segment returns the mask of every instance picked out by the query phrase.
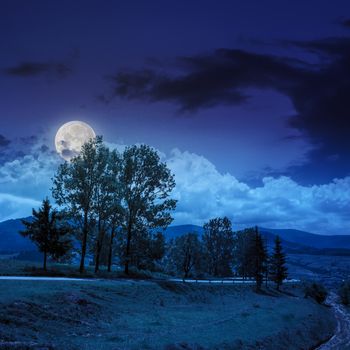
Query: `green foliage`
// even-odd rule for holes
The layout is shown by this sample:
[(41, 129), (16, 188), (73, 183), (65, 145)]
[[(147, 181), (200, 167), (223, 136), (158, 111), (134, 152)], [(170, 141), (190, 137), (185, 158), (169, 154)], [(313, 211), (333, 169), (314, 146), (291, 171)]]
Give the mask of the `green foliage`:
[(128, 273), (129, 265), (131, 262), (133, 246), (136, 242), (135, 235), (143, 236), (148, 234), (148, 230), (159, 227), (165, 228), (171, 223), (172, 219), (170, 212), (175, 209), (176, 201), (168, 198), (175, 185), (174, 177), (170, 172), (165, 163), (161, 162), (158, 153), (150, 147), (145, 145), (133, 146), (126, 148), (123, 154), (123, 166), (121, 179), (123, 190), (123, 207), (125, 210), (125, 214), (122, 227), (125, 241), (125, 253), (124, 257), (125, 273)]
[(96, 206), (96, 199), (100, 177), (104, 170), (105, 160), (102, 156), (105, 151), (101, 136), (94, 139), (92, 139), (83, 145), (82, 149), (80, 154), (69, 162), (62, 163), (59, 168), (53, 180), (52, 194), (58, 205), (62, 205), (75, 222), (79, 223), (80, 230), (76, 232), (77, 238), (81, 240), (81, 251), (80, 272), (84, 272), (84, 266), (88, 237), (93, 225), (94, 215), (93, 211)]
[(117, 151), (111, 151), (102, 143), (102, 137), (97, 137), (83, 145), (81, 153), (76, 157), (60, 166), (54, 178), (52, 193), (57, 203), (65, 208), (74, 222), (79, 223), (79, 228), (76, 232), (76, 236), (81, 242), (81, 253), (80, 272), (84, 271), (85, 256), (88, 248), (94, 254), (95, 262), (95, 272), (97, 272), (101, 261), (108, 264), (108, 270), (111, 270), (114, 240), (117, 233), (119, 242), (125, 251), (119, 250), (121, 259), (125, 265), (125, 272), (128, 272), (129, 262), (140, 268), (150, 265), (150, 260), (156, 260), (164, 254), (164, 239), (159, 235), (154, 237), (149, 233), (151, 229), (168, 226), (172, 220), (170, 213), (175, 207), (177, 201), (167, 198), (175, 185), (174, 177), (170, 172), (165, 163), (162, 163), (156, 151), (145, 145), (127, 147), (121, 156)]
[(228, 276), (232, 275), (232, 266), (234, 243), (233, 234), (230, 220), (226, 217), (222, 218), (218, 218), (212, 219), (202, 227), (204, 228), (203, 241), (207, 263), (207, 272), (214, 276)]
[(266, 270), (267, 266), (267, 261), (268, 257), (267, 250), (262, 237), (258, 230), (257, 226), (255, 229), (255, 233), (252, 240), (250, 247), (248, 255), (252, 262), (251, 266), (252, 270), (252, 274), (255, 280), (256, 284), (256, 290), (260, 290), (262, 285), (264, 274)]
[(250, 228), (240, 231), (236, 232), (234, 238), (234, 260), (237, 274), (244, 278), (253, 276), (253, 261), (251, 258), (252, 247), (254, 242), (255, 236), (255, 229)]
[(234, 251), (235, 255), (235, 264), (237, 273), (244, 278), (249, 277), (253, 277), (256, 282), (256, 289), (260, 290), (262, 285), (263, 279), (268, 270), (268, 255), (266, 245), (261, 234), (259, 232), (257, 227), (255, 228), (249, 228), (242, 231), (238, 231), (235, 235), (235, 247)]
[(286, 279), (288, 275), (287, 272), (286, 261), (286, 257), (283, 251), (281, 241), (279, 237), (280, 236), (276, 236), (274, 250), (270, 260), (269, 268), (270, 272), (270, 276), (271, 280), (275, 282), (277, 290), (279, 290), (280, 286), (282, 285), (284, 279)]
[[(122, 164), (120, 155), (115, 151), (111, 151), (105, 146), (101, 146), (97, 148), (97, 179), (94, 193), (92, 213), (96, 223), (96, 230), (92, 232), (95, 234), (94, 240), (95, 272), (98, 272), (101, 259), (101, 253), (105, 253), (104, 257), (106, 258), (106, 253), (113, 247), (113, 240), (107, 240), (108, 233), (112, 234), (113, 229), (115, 231), (116, 227), (121, 224), (121, 219), (123, 211), (121, 204), (121, 192), (122, 192), (120, 180)], [(112, 246), (107, 250), (108, 243)]]
[(345, 281), (341, 286), (339, 289), (338, 293), (341, 301), (342, 303), (343, 304), (347, 306), (350, 304), (350, 283), (349, 281)]
[(314, 282), (310, 282), (312, 283), (306, 283), (304, 287), (304, 296), (305, 298), (310, 297), (314, 299), (317, 303), (321, 304), (326, 300), (328, 293), (324, 286), (320, 283)]
[(71, 240), (67, 237), (71, 230), (67, 225), (63, 224), (64, 216), (51, 206), (50, 201), (46, 198), (42, 203), (41, 207), (37, 212), (34, 208), (32, 211), (33, 221), (28, 221), (22, 220), (26, 230), (19, 232), (25, 237), (29, 237), (37, 246), (40, 252), (44, 253), (43, 267), (46, 271), (47, 255), (56, 260), (65, 255), (71, 247)]
[(168, 268), (171, 272), (175, 269), (175, 273), (181, 275), (185, 278), (189, 277), (189, 276), (194, 270), (198, 273), (200, 270), (203, 257), (203, 249), (202, 244), (198, 237), (198, 233), (188, 233), (179, 237), (178, 237), (169, 244), (169, 255)]
[[(128, 257), (130, 266), (134, 267), (140, 270), (149, 270), (153, 271), (157, 269), (157, 263), (161, 261), (165, 253), (165, 239), (163, 234), (159, 232), (153, 233), (146, 228), (139, 227), (135, 227), (132, 234), (129, 253), (129, 257)], [(118, 244), (117, 248), (117, 252), (120, 259), (120, 263), (125, 265), (126, 257), (126, 242), (125, 235), (122, 231), (117, 240)]]

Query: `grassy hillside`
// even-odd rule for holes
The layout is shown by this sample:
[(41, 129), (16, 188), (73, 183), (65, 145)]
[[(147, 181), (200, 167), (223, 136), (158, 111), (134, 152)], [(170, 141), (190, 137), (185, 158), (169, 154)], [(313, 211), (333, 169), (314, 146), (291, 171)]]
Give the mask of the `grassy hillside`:
[(174, 349), (307, 349), (331, 335), (334, 324), (329, 308), (318, 305), (311, 300), (302, 298), (296, 288), (290, 290), (296, 295), (284, 294), (256, 294), (247, 287), (241, 286), (199, 286), (179, 283), (134, 281), (94, 281), (81, 282), (29, 281), (0, 281), (0, 340), (9, 343), (41, 345), (40, 349)]

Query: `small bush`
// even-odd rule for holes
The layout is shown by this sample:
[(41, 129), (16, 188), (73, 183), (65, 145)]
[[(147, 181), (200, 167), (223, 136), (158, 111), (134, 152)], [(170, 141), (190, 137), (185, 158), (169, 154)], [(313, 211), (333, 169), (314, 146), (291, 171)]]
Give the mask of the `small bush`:
[(341, 286), (338, 292), (340, 299), (342, 304), (347, 305), (349, 305), (350, 303), (350, 281), (345, 281)]
[(304, 296), (305, 298), (310, 297), (314, 299), (317, 303), (321, 304), (326, 300), (328, 293), (324, 286), (319, 283), (313, 282), (311, 283), (307, 283), (304, 287)]

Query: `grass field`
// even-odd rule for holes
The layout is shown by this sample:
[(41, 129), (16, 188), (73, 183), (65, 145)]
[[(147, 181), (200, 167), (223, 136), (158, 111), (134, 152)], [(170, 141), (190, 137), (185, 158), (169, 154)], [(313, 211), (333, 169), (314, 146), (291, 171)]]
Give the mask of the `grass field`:
[(24, 344), (31, 344), (32, 348), (40, 345), (40, 349), (198, 349), (292, 349), (309, 348), (331, 335), (334, 325), (333, 318), (329, 309), (301, 296), (298, 288), (288, 287), (294, 295), (280, 293), (256, 294), (247, 286), (225, 286), (193, 285), (180, 283), (121, 280), (117, 281), (95, 280), (78, 282), (36, 281), (0, 281), (0, 339), (4, 342), (17, 342), (17, 347), (9, 348), (25, 349)]

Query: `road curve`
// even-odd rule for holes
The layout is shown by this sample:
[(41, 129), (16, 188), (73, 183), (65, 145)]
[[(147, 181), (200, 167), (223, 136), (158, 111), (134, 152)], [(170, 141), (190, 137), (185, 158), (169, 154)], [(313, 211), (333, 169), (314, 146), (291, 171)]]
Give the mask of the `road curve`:
[(92, 281), (92, 279), (75, 278), (65, 277), (46, 277), (26, 276), (0, 276), (0, 280), (16, 280), (27, 281), (25, 280), (34, 281)]
[(333, 291), (327, 299), (327, 303), (333, 308), (334, 313), (337, 323), (337, 327), (335, 333), (327, 342), (315, 349), (317, 350), (345, 350), (350, 349), (350, 315), (348, 311), (342, 304), (340, 304), (337, 296)]
[[(133, 279), (114, 279), (92, 278), (83, 278), (61, 277), (29, 276), (0, 276), (0, 280), (5, 280), (38, 281), (81, 281), (81, 282), (102, 280), (120, 282), (130, 281), (133, 282)], [(160, 281), (165, 281), (179, 283), (177, 282), (184, 283), (194, 283), (217, 284), (255, 284), (255, 280), (244, 280), (241, 278), (232, 278), (212, 280), (207, 280), (185, 279), (185, 280), (177, 278), (168, 278)], [(284, 283), (297, 283), (301, 280), (294, 279), (284, 281)]]

